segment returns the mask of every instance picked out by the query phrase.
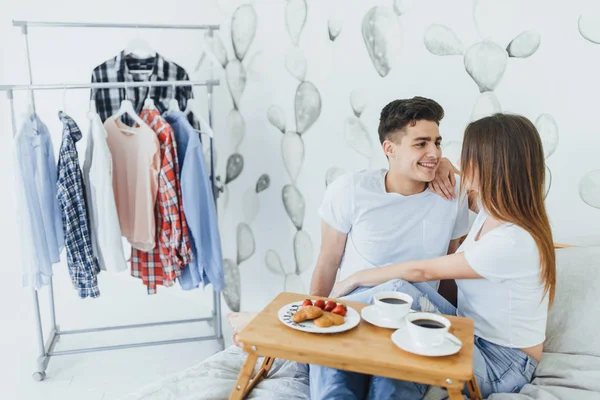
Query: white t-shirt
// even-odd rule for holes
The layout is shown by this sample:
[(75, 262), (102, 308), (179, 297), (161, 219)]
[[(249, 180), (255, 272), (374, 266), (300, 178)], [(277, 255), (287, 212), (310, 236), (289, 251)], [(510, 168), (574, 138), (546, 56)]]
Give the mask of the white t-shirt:
[[(465, 196), (459, 200), (446, 200), (427, 189), (420, 193), (408, 196), (387, 192), (385, 188), (385, 177), (388, 170), (380, 169), (348, 173), (338, 178), (327, 187), (319, 213), (322, 219), (333, 228), (348, 235), (345, 251), (337, 278), (343, 279), (358, 271), (404, 261), (433, 258), (447, 254), (448, 247), (450, 240), (462, 237), (468, 232), (468, 203)], [(437, 289), (439, 281), (429, 282)]]
[(98, 114), (90, 112), (90, 129), (88, 137), (84, 164), (82, 169), (85, 185), (93, 250), (98, 259), (101, 269), (116, 272), (124, 271), (128, 269), (124, 254), (120, 227), (113, 190), (112, 159), (111, 153), (107, 143), (107, 133)]
[(516, 348), (530, 347), (542, 343), (545, 339), (545, 334), (548, 309), (548, 296), (543, 295), (544, 287), (540, 277), (541, 268), (538, 248), (532, 236), (524, 229), (516, 225), (507, 223), (497, 227), (488, 232), (477, 241), (474, 240), (489, 215), (480, 207), (480, 211), (467, 237), (457, 252), (463, 252), (469, 266), (485, 279), (466, 279), (456, 280), (458, 288), (458, 315), (475, 320), (475, 334), (491, 342), (504, 346)]

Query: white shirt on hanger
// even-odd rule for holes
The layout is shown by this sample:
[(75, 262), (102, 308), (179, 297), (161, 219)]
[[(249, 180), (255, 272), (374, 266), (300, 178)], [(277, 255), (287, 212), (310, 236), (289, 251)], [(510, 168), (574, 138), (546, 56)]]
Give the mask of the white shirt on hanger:
[(111, 153), (107, 143), (107, 133), (98, 114), (94, 112), (89, 112), (90, 126), (83, 168), (83, 172), (91, 230), (92, 246), (102, 270), (117, 272), (123, 271), (128, 269), (124, 254), (120, 227), (113, 190), (112, 159)]

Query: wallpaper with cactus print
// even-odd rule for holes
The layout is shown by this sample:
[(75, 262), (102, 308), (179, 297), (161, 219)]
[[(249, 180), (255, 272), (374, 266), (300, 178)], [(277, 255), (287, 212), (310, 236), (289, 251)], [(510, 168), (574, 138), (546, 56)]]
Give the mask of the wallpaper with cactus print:
[(477, 0), (379, 0), (375, 1), (259, 0), (251, 1), (215, 0), (223, 15), (222, 29), (212, 38), (205, 38), (205, 50), (219, 68), (223, 85), (215, 95), (216, 161), (220, 178), (219, 217), (225, 257), (226, 279), (225, 302), (232, 311), (260, 309), (281, 290), (307, 293), (320, 248), (320, 220), (317, 212), (327, 185), (348, 171), (387, 167), (377, 136), (379, 111), (391, 100), (416, 96), (435, 98), (447, 112), (440, 126), (443, 154), (458, 166), (464, 128), (470, 122), (496, 112), (520, 113), (533, 121), (542, 138), (546, 159), (546, 202), (557, 242), (580, 245), (600, 243), (600, 125), (597, 120), (597, 92), (600, 88), (600, 9), (590, 0), (572, 8), (559, 1)]

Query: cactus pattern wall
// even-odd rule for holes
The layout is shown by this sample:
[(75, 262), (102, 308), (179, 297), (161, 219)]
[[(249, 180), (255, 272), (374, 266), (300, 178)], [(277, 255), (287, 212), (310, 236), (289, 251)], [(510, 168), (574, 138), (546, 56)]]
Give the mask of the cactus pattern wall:
[[(387, 166), (377, 135), (380, 110), (392, 100), (420, 95), (436, 99), (447, 113), (441, 124), (443, 154), (458, 166), (464, 128), (470, 122), (499, 111), (523, 114), (536, 125), (542, 138), (546, 159), (546, 201), (556, 241), (580, 245), (600, 243), (600, 169), (596, 150), (600, 147), (600, 130), (596, 120), (600, 57), (600, 14), (576, 9), (556, 0), (523, 2), (519, 0), (379, 0), (375, 3), (356, 0), (284, 0), (277, 2), (262, 0), (217, 0), (227, 4), (226, 23), (209, 48), (223, 68), (222, 102), (215, 104), (217, 148), (222, 155), (219, 167), (225, 188), (219, 203), (226, 214), (222, 231), (226, 249), (226, 302), (230, 309), (259, 310), (282, 289), (306, 293), (320, 245), (320, 220), (317, 211), (327, 186), (345, 172)], [(219, 141), (219, 132), (228, 139)]]

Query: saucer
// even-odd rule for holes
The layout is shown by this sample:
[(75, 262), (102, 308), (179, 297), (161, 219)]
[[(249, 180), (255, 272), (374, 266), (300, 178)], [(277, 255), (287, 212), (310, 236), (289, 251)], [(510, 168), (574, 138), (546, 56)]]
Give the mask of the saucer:
[(441, 345), (432, 347), (422, 347), (417, 345), (413, 339), (408, 329), (398, 329), (391, 336), (393, 343), (401, 349), (408, 352), (419, 355), (434, 357), (451, 355), (456, 353), (461, 349), (462, 345), (455, 344), (452, 340), (459, 342), (461, 341), (449, 332), (447, 335), (453, 338), (446, 338)]
[(369, 305), (371, 306), (364, 307), (361, 312), (361, 317), (366, 321), (376, 326), (389, 329), (403, 329), (406, 325), (406, 321), (404, 317), (399, 320), (392, 320), (388, 318), (381, 316), (375, 305)]

